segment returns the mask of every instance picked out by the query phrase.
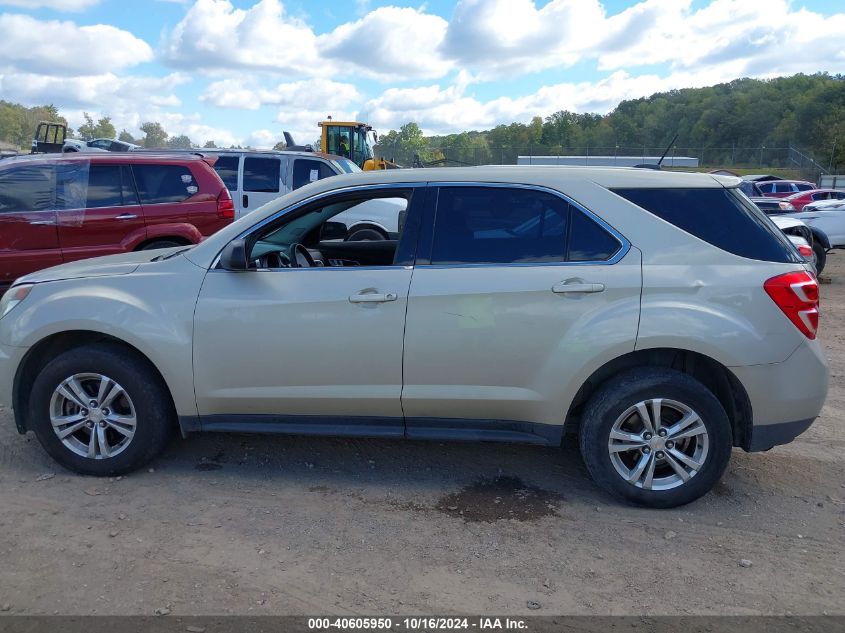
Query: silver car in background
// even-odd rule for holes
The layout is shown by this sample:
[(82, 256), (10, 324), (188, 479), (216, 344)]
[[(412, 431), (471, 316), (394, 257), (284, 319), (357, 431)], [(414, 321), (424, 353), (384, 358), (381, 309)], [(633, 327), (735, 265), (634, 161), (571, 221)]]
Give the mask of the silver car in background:
[[(33, 431), (47, 452), (67, 468), (91, 475), (112, 475), (137, 469), (160, 453), (172, 434), (216, 431), (521, 442), (553, 447), (576, 437), (587, 468), (598, 486), (633, 503), (662, 508), (688, 503), (709, 491), (722, 476), (734, 447), (757, 452), (792, 440), (817, 418), (827, 393), (828, 367), (817, 339), (819, 287), (814, 275), (784, 234), (737, 189), (739, 179), (634, 169), (519, 166), (385, 171), (347, 174), (309, 184), (258, 209), (194, 247), (108, 257), (60, 266), (18, 279), (0, 304), (0, 401), (12, 406), (19, 432)], [(400, 201), (403, 220), (394, 240), (338, 241), (338, 217), (374, 200)]]

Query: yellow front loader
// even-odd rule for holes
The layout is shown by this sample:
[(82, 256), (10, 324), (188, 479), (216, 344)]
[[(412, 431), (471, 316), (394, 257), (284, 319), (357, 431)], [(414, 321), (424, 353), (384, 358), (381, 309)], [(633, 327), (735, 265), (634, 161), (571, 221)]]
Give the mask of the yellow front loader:
[(321, 150), (328, 153), (346, 157), (354, 162), (363, 170), (395, 169), (400, 167), (396, 163), (383, 157), (375, 158), (373, 150), (373, 145), (370, 141), (370, 134), (374, 142), (377, 142), (377, 133), (369, 124), (358, 122), (345, 122), (333, 121), (330, 116), (328, 119), (318, 124), (321, 128)]

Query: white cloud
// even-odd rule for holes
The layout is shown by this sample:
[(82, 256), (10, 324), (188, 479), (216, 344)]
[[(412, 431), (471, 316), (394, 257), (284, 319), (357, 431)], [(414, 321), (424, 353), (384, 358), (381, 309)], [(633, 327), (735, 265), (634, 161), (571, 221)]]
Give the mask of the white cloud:
[(457, 5), (441, 48), (443, 54), (451, 58), (457, 66), (474, 68), (486, 74), (503, 71), (522, 74), (555, 66), (570, 66), (584, 57), (584, 53), (602, 32), (604, 20), (604, 12), (599, 0), (552, 0), (539, 10), (533, 0), (461, 0)]
[(359, 73), (378, 78), (432, 78), (441, 77), (449, 71), (453, 64), (438, 53), (440, 43), (445, 35), (448, 24), (443, 18), (413, 8), (381, 7), (370, 12), (357, 21), (343, 24), (330, 33), (319, 36), (318, 45), (321, 55), (333, 61), (341, 68), (354, 68)]
[(94, 75), (123, 69), (152, 59), (153, 51), (147, 43), (128, 32), (109, 25), (78, 26), (70, 21), (41, 21), (26, 15), (0, 14), (0, 70), (12, 68), (18, 71), (54, 75)]
[(253, 131), (246, 140), (246, 145), (260, 149), (270, 149), (277, 143), (283, 140), (282, 134), (265, 129), (259, 129)]
[(219, 107), (255, 110), (264, 105), (275, 105), (309, 109), (325, 109), (329, 114), (332, 110), (348, 107), (361, 99), (361, 94), (353, 84), (337, 82), (320, 78), (278, 84), (273, 87), (265, 88), (256, 80), (226, 79), (211, 83), (200, 96), (201, 100)]
[(82, 11), (99, 4), (101, 0), (0, 0), (0, 5), (4, 5), (29, 9), (34, 9), (45, 8), (60, 11)]
[(120, 77), (110, 73), (79, 77), (58, 77), (26, 73), (0, 73), (0, 92), (5, 98), (18, 102), (31, 104), (57, 102), (67, 108), (94, 109), (112, 113), (123, 112), (137, 109), (140, 104), (155, 107), (177, 107), (182, 104), (172, 90), (190, 80), (184, 74), (175, 73), (162, 77), (126, 76)]
[(197, 0), (178, 24), (163, 38), (160, 49), (160, 56), (165, 63), (181, 68), (199, 69), (215, 73), (247, 68), (282, 74), (310, 75), (319, 74), (319, 64), (316, 46), (316, 36), (306, 24), (297, 18), (286, 15), (281, 0), (261, 0), (247, 10), (237, 9), (227, 0)]

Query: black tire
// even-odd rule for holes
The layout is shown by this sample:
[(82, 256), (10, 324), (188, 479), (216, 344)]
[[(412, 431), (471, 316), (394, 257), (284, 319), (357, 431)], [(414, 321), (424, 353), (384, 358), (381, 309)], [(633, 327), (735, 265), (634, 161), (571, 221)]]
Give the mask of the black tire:
[(388, 239), (388, 238), (383, 232), (378, 229), (369, 227), (364, 227), (362, 228), (352, 229), (347, 237), (345, 241), (382, 241)]
[(147, 250), (151, 250), (171, 248), (182, 246), (185, 244), (173, 240), (163, 239), (161, 240), (156, 240), (144, 245), (140, 250), (146, 251)]
[[(729, 461), (732, 447), (732, 430), (727, 415), (717, 398), (701, 383), (688, 375), (672, 369), (643, 367), (625, 371), (607, 381), (596, 391), (585, 406), (580, 426), (580, 448), (586, 466), (594, 481), (604, 490), (635, 504), (657, 508), (671, 508), (689, 503), (707, 493), (720, 479)], [(709, 441), (708, 451), (702, 467), (686, 481), (674, 488), (663, 490), (648, 490), (626, 481), (613, 465), (608, 447), (611, 429), (616, 421), (628, 409), (637, 403), (655, 398), (665, 398), (682, 403), (697, 413), (705, 427)]]
[(817, 275), (821, 275), (821, 274), (825, 267), (826, 263), (826, 252), (822, 244), (815, 240), (813, 244), (813, 249), (815, 254), (816, 260), (815, 266)]
[[(30, 400), (28, 423), (47, 453), (65, 468), (81, 474), (99, 476), (121, 475), (136, 470), (159, 455), (166, 446), (176, 427), (175, 411), (167, 388), (148, 361), (122, 346), (113, 344), (95, 344), (69, 350), (49, 362), (40, 372), (33, 384)], [(120, 384), (131, 399), (135, 409), (136, 423), (134, 435), (124, 450), (113, 457), (94, 459), (78, 455), (64, 445), (53, 430), (50, 418), (50, 403), (55, 389), (68, 377), (85, 373), (95, 373), (105, 375)]]

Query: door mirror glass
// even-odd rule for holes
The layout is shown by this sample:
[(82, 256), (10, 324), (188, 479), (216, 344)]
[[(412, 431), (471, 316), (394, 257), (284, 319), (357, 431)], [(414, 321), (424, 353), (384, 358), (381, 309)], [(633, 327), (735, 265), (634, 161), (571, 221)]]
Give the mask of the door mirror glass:
[(346, 237), (347, 231), (347, 226), (341, 222), (328, 221), (323, 223), (320, 233), (319, 241), (342, 240)]
[(248, 269), (248, 265), (245, 240), (241, 239), (237, 239), (229, 243), (222, 251), (220, 257), (220, 266), (226, 270), (235, 271), (242, 271)]

